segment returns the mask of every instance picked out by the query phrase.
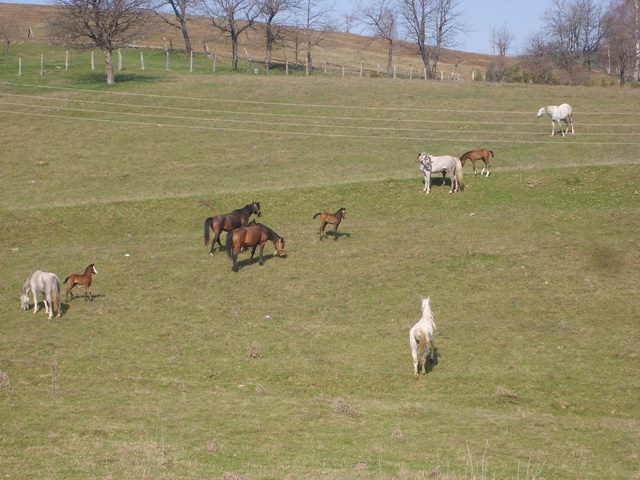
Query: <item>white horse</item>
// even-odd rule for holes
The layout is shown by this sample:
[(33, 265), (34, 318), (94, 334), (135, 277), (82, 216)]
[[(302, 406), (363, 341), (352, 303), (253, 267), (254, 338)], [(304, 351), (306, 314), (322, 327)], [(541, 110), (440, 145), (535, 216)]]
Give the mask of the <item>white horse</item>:
[[(574, 127), (572, 117), (572, 107), (568, 104), (565, 103), (558, 106), (541, 106), (537, 114), (538, 119), (546, 113), (551, 117), (552, 129), (551, 137), (553, 137), (555, 133), (555, 123), (557, 122), (564, 138), (566, 132), (567, 134), (570, 126), (571, 128), (571, 133), (574, 134)], [(566, 124), (566, 131), (562, 129), (561, 120)]]
[(38, 312), (37, 292), (42, 292), (45, 297), (44, 303), (46, 314), (47, 312), (50, 320), (53, 316), (54, 310), (57, 310), (57, 317), (61, 316), (60, 299), (60, 282), (58, 278), (54, 273), (44, 272), (40, 270), (36, 270), (26, 280), (21, 291), (20, 298), (22, 310), (29, 310), (29, 292), (32, 292), (34, 301), (34, 313)]
[(451, 175), (451, 188), (449, 193), (457, 192), (464, 189), (463, 172), (463, 168), (459, 158), (451, 156), (432, 156), (423, 152), (418, 155), (415, 161), (419, 166), (424, 175), (425, 186), (423, 190), (428, 194), (430, 193), (430, 181), (432, 173), (442, 172), (444, 177), (447, 172)]
[(430, 306), (430, 297), (422, 299), (422, 318), (410, 330), (410, 344), (412, 353), (414, 369), (414, 378), (417, 380), (419, 376), (420, 365), (425, 375), (426, 373), (426, 359), (428, 354), (431, 361), (434, 361), (436, 357), (436, 348), (434, 340), (436, 332), (436, 328)]

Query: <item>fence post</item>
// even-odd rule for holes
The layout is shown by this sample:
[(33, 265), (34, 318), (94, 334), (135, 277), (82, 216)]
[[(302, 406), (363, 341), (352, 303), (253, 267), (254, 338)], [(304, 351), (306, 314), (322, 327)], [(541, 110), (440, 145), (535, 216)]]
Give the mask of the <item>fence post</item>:
[(413, 70), (412, 67), (410, 67), (409, 78), (411, 81), (412, 79)]
[(327, 72), (327, 62), (325, 59), (324, 64), (324, 73), (326, 76)]
[(476, 80), (475, 79), (475, 71), (476, 70), (472, 71), (472, 81)]
[(217, 54), (214, 54), (213, 63), (213, 71), (215, 74), (216, 68)]
[(343, 63), (342, 72), (342, 77), (346, 76), (345, 75), (345, 66)]
[(426, 66), (423, 70), (424, 78), (425, 82), (427, 79), (427, 70)]
[(23, 58), (19, 57), (19, 63), (18, 61), (19, 65), (19, 71), (18, 76), (21, 77), (22, 75), (22, 59)]
[(289, 64), (288, 60), (286, 60), (285, 71), (286, 71), (286, 75), (290, 74), (289, 73)]
[(169, 71), (170, 63), (170, 53), (167, 49), (166, 56), (166, 70)]
[(396, 67), (397, 69), (396, 65), (394, 65), (393, 70), (393, 79), (396, 79), (396, 74), (397, 72)]
[(65, 53), (65, 71), (68, 71), (69, 69), (69, 53), (68, 49)]
[(94, 71), (95, 71), (95, 64), (94, 53), (92, 50), (91, 55), (91, 70)]
[(118, 71), (122, 71), (123, 69), (123, 67), (122, 54), (120, 49), (118, 49)]
[(190, 53), (190, 73), (194, 72), (193, 71), (193, 49)]
[(42, 77), (44, 74), (44, 54), (41, 54), (40, 65), (41, 66), (40, 73)]
[(441, 80), (442, 82), (444, 78), (444, 74), (442, 70), (441, 71)]
[(143, 71), (145, 70), (145, 66), (144, 61), (143, 51), (141, 49), (140, 54), (141, 70)]
[(360, 69), (360, 78), (364, 77), (363, 76), (363, 65), (361, 62)]

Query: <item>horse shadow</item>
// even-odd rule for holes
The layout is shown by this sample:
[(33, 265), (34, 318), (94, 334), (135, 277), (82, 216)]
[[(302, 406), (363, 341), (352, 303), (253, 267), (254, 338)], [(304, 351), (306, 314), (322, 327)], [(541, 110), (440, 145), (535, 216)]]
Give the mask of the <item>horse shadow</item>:
[[(238, 259), (236, 263), (238, 270), (244, 267), (255, 263), (259, 263), (260, 261), (259, 255), (257, 255), (252, 258)], [(271, 254), (266, 254), (262, 256), (264, 261), (263, 266), (268, 261), (278, 256), (274, 253)], [(251, 249), (246, 249), (249, 251)]]
[(427, 374), (431, 373), (436, 365), (438, 365), (439, 361), (439, 354), (437, 349), (438, 348), (434, 349), (434, 359), (432, 360), (429, 358), (427, 358), (426, 366), (425, 364), (422, 368), (424, 369), (424, 373)]
[(329, 231), (325, 233), (327, 233), (327, 236), (331, 236), (336, 240), (340, 237), (344, 236), (348, 238), (350, 238), (350, 233), (348, 232), (341, 232)]
[[(68, 302), (70, 302), (76, 300), (85, 300), (84, 293), (78, 293), (71, 297)], [(92, 294), (93, 300), (90, 300), (88, 296), (86, 297), (86, 301), (88, 302), (93, 301), (97, 298), (102, 298), (107, 296), (104, 294)]]

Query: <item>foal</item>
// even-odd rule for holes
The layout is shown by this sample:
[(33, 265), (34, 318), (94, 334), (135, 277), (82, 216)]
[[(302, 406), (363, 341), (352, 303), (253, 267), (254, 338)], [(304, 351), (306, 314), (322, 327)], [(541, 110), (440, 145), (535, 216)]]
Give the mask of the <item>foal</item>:
[(414, 325), (410, 330), (410, 344), (412, 352), (414, 371), (414, 378), (417, 380), (419, 376), (420, 365), (425, 375), (426, 373), (426, 361), (428, 352), (430, 361), (435, 361), (436, 357), (436, 349), (434, 340), (436, 328), (430, 306), (430, 297), (422, 299), (422, 319)]
[(66, 300), (68, 303), (68, 297), (70, 293), (73, 299), (75, 297), (71, 291), (77, 284), (85, 286), (85, 302), (87, 298), (87, 290), (89, 294), (89, 298), (92, 302), (91, 284), (92, 280), (92, 274), (98, 274), (97, 270), (94, 265), (95, 264), (90, 264), (85, 270), (84, 274), (72, 274), (65, 278), (64, 282), (62, 282), (66, 284), (69, 280), (69, 285), (66, 292)]
[(313, 217), (314, 219), (319, 216), (321, 224), (319, 232), (321, 235), (321, 239), (327, 237), (325, 231), (325, 227), (329, 224), (334, 225), (334, 241), (336, 241), (338, 237), (337, 231), (340, 223), (342, 219), (346, 217), (346, 208), (342, 207), (334, 214), (330, 214), (326, 212), (320, 212), (316, 213)]

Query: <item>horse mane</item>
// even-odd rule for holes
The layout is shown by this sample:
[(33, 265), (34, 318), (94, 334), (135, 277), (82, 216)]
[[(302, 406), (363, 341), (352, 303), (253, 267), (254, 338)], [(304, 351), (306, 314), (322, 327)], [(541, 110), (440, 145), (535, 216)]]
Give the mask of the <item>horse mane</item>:
[(433, 314), (430, 307), (430, 297), (427, 297), (422, 299), (422, 320), (429, 320), (432, 322), (434, 321)]
[(473, 152), (474, 151), (468, 151), (464, 153), (460, 158), (461, 158)]

